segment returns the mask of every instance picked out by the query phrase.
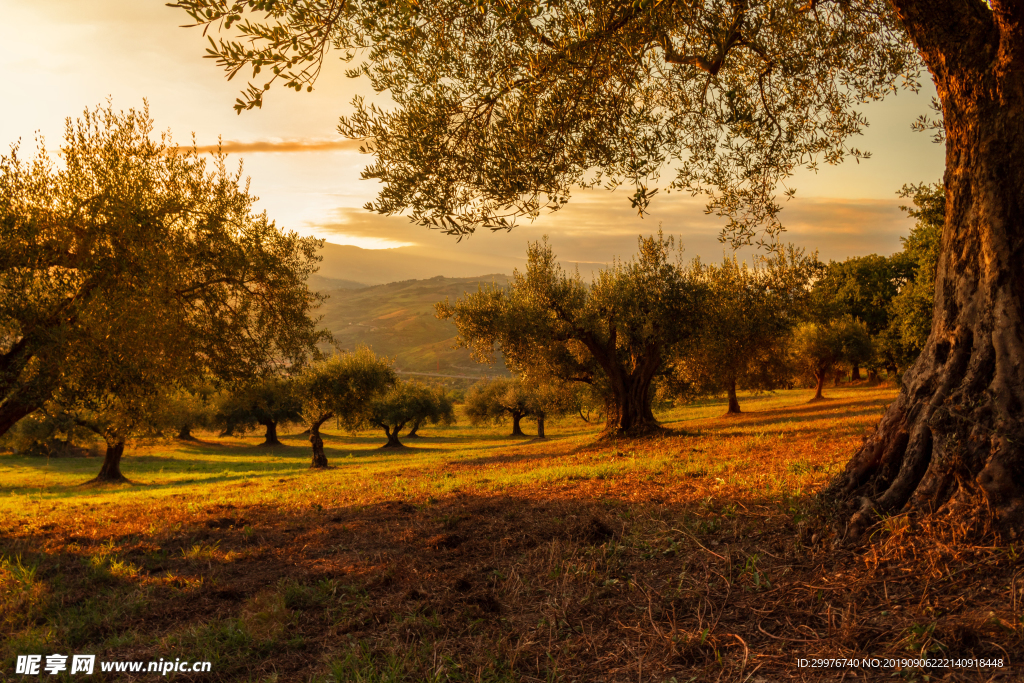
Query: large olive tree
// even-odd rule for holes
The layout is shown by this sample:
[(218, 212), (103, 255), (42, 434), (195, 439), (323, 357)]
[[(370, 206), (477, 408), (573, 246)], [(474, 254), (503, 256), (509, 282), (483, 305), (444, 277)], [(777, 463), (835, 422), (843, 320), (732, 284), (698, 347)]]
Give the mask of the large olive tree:
[(1024, 521), (1024, 203), (1024, 6), (1017, 0), (718, 0), (706, 2), (612, 0), (608, 2), (519, 0), (409, 2), (309, 0), (179, 0), (197, 23), (236, 30), (229, 39), (214, 43), (209, 53), (233, 75), (245, 68), (267, 73), (238, 102), (239, 109), (257, 105), (274, 79), (298, 90), (311, 86), (330, 47), (358, 63), (352, 75), (363, 75), (395, 104), (382, 108), (356, 101), (356, 112), (340, 121), (343, 134), (364, 139), (377, 160), (364, 173), (384, 184), (371, 208), (387, 214), (410, 210), (412, 218), (460, 233), (481, 224), (504, 228), (512, 217), (563, 205), (573, 187), (624, 182), (634, 185), (633, 203), (642, 210), (658, 184), (709, 196), (709, 210), (728, 216), (731, 237), (744, 242), (779, 231), (777, 187), (796, 168), (863, 154), (848, 142), (866, 123), (857, 106), (914, 82), (922, 61), (934, 82), (943, 119), (933, 123), (944, 133), (946, 148), (946, 218), (936, 279), (934, 316), (930, 336), (916, 364), (904, 376), (901, 393), (830, 491), (850, 504), (854, 536), (879, 513), (971, 504), (980, 489), (986, 505), (1011, 526)]
[(325, 337), (310, 314), (322, 297), (307, 291), (305, 280), (316, 268), (321, 241), (281, 231), (264, 215), (252, 212), (254, 199), (239, 174), (227, 172), (221, 156), (211, 168), (195, 149), (178, 149), (166, 136), (155, 139), (147, 110), (116, 112), (109, 105), (86, 111), (78, 121), (68, 121), (59, 164), (42, 146), (32, 160), (24, 161), (17, 146), (0, 159), (0, 434), (57, 395), (67, 405), (113, 395), (125, 403), (133, 395), (154, 394), (171, 384), (186, 384), (207, 374), (223, 382), (236, 382), (286, 364), (301, 364)]
[[(533, 382), (552, 379), (598, 386), (606, 401), (606, 436), (641, 435), (659, 428), (651, 408), (652, 384), (677, 346), (695, 335), (705, 290), (684, 269), (670, 260), (672, 241), (657, 237), (639, 239), (639, 256), (628, 262), (620, 262), (599, 272), (592, 283), (585, 283), (579, 273), (568, 274), (561, 268), (547, 242), (530, 245), (525, 272), (516, 271), (508, 287), (489, 287), (451, 302), (437, 304), (438, 318), (454, 320), (458, 330), (457, 344), (470, 348), (478, 360), (490, 361), (497, 345), (510, 369)], [(532, 412), (524, 397), (525, 414)]]

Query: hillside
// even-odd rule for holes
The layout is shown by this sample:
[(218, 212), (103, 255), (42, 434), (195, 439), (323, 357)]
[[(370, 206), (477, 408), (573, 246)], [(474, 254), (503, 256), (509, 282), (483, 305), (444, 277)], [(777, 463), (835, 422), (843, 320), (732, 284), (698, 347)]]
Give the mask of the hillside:
[[(323, 257), (317, 275), (329, 279), (340, 279), (374, 285), (389, 283), (403, 280), (432, 278), (441, 275), (455, 278), (490, 279), (486, 273), (501, 270), (509, 272), (521, 262), (516, 259), (498, 259), (499, 263), (495, 263), (495, 258), (456, 248), (446, 251), (444, 257), (438, 257), (437, 251), (418, 246), (412, 246), (388, 249), (365, 249), (354, 246), (326, 243), (319, 253)], [(507, 269), (500, 264), (506, 260)]]
[(471, 359), (468, 350), (452, 348), (457, 333), (453, 323), (436, 319), (433, 306), (447, 297), (453, 300), (467, 292), (475, 292), (479, 286), (492, 283), (503, 285), (508, 282), (508, 276), (497, 274), (471, 278), (448, 278), (439, 276), (426, 280), (408, 280), (358, 289), (333, 289), (326, 292), (330, 297), (319, 311), (323, 316), (323, 325), (332, 332), (337, 343), (344, 349), (352, 349), (362, 344), (369, 346), (377, 353), (395, 358), (398, 371), (435, 373), (473, 377), (506, 373), (504, 365), (498, 362), (493, 366), (480, 365)]

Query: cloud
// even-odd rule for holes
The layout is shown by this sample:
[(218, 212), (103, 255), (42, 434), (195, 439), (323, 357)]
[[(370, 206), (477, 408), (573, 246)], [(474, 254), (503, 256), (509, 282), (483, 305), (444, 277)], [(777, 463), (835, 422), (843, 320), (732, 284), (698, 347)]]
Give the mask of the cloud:
[[(704, 202), (685, 195), (669, 195), (652, 204), (650, 215), (640, 219), (622, 193), (579, 192), (563, 210), (521, 224), (510, 232), (481, 230), (461, 240), (412, 223), (404, 216), (383, 216), (352, 207), (335, 208), (331, 220), (309, 226), (320, 236), (336, 243), (366, 245), (374, 238), (383, 247), (403, 245), (423, 257), (452, 262), (474, 263), (505, 273), (524, 264), (527, 244), (547, 236), (561, 263), (568, 268), (578, 267), (585, 275), (618, 258), (628, 259), (636, 253), (638, 236), (655, 234), (660, 228), (685, 248), (684, 259), (699, 256), (706, 261), (718, 261), (730, 247), (718, 240), (725, 220), (704, 214)], [(901, 250), (900, 237), (908, 233), (911, 223), (898, 208), (899, 200), (815, 198), (794, 199), (786, 204), (782, 217), (787, 229), (780, 239), (811, 251), (817, 250), (823, 260), (840, 260), (875, 253), (886, 255)], [(740, 258), (749, 258), (755, 251), (751, 248), (740, 250)]]
[(196, 147), (199, 153), (215, 152), (219, 149), (225, 153), (284, 153), (338, 151), (358, 151), (359, 147), (368, 144), (364, 141), (347, 139), (340, 140), (307, 139), (303, 140), (259, 140), (247, 142), (237, 141), (224, 141), (219, 145), (208, 145)]

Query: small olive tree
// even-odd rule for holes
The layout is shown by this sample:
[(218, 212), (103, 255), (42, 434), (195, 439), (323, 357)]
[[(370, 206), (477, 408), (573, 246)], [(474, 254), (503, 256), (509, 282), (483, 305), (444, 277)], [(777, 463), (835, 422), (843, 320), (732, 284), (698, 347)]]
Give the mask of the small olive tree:
[(794, 336), (792, 348), (795, 365), (815, 379), (815, 396), (810, 400), (815, 401), (823, 400), (822, 392), (826, 379), (843, 363), (853, 364), (862, 362), (871, 356), (871, 341), (865, 324), (849, 316), (827, 323), (804, 323), (798, 327)]
[(496, 378), (476, 385), (471, 388), (466, 398), (464, 410), (471, 423), (477, 425), (490, 423), (499, 424), (511, 418), (512, 422), (511, 436), (525, 436), (520, 424), (522, 419), (531, 414), (531, 398), (527, 390), (520, 381), (512, 378)]
[(419, 426), (426, 423), (449, 425), (454, 423), (455, 419), (453, 404), (443, 392), (438, 392), (427, 386), (413, 382), (399, 382), (384, 393), (379, 394), (369, 401), (364, 414), (365, 424), (381, 428), (387, 437), (387, 442), (382, 448), (402, 448), (403, 444), (399, 441), (399, 432), (409, 424)]
[(326, 468), (328, 464), (319, 430), (326, 421), (336, 416), (346, 428), (355, 429), (366, 420), (368, 407), (377, 396), (384, 393), (398, 381), (389, 359), (377, 356), (365, 346), (354, 352), (338, 355), (326, 360), (311, 364), (297, 379), (297, 392), (301, 400), (301, 416), (309, 426), (312, 449), (312, 468)]
[(741, 413), (736, 387), (754, 390), (770, 390), (786, 384), (791, 375), (787, 343), (804, 305), (810, 280), (821, 269), (817, 259), (791, 247), (786, 254), (778, 254), (751, 265), (742, 264), (734, 257), (724, 259), (720, 265), (704, 264), (697, 260), (691, 266), (692, 275), (706, 286), (707, 291), (700, 329), (689, 344), (681, 346), (665, 384), (669, 394), (680, 398), (727, 393), (729, 414)]
[(216, 415), (217, 422), (227, 431), (232, 432), (236, 429), (247, 431), (258, 425), (265, 427), (265, 437), (264, 446), (281, 446), (277, 433), (279, 424), (289, 422), (300, 421), (302, 404), (296, 390), (294, 379), (270, 375), (254, 382), (241, 386), (225, 395), (219, 405)]

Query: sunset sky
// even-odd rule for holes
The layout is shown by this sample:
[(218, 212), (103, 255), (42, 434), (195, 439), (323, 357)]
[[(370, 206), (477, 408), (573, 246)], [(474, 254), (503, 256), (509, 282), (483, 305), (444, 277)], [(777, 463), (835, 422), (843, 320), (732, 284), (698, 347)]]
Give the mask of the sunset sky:
[[(359, 171), (370, 161), (336, 133), (338, 115), (349, 111), (352, 95), (374, 96), (366, 83), (345, 78), (341, 61), (331, 59), (313, 93), (271, 89), (262, 109), (235, 115), (232, 105), (246, 79), (228, 82), (212, 60), (203, 59), (206, 43), (199, 29), (179, 28), (189, 17), (155, 0), (2, 0), (5, 20), (0, 28), (0, 60), (7, 78), (5, 103), (0, 113), (0, 154), (20, 138), (24, 155), (33, 149), (36, 130), (43, 134), (51, 151), (59, 146), (65, 119), (110, 98), (116, 108), (140, 107), (145, 97), (158, 130), (170, 129), (179, 143), (214, 145), (220, 135), (234, 163), (241, 158), (260, 207), (285, 228), (364, 248), (394, 248), (450, 263), (457, 260), (483, 272), (508, 272), (523, 261), (526, 243), (547, 233), (562, 261), (596, 264), (633, 254), (637, 235), (662, 229), (684, 243), (687, 254), (718, 260), (724, 247), (717, 240), (721, 219), (703, 215), (703, 202), (678, 195), (658, 196), (648, 217), (640, 220), (630, 208), (626, 192), (577, 192), (566, 209), (508, 233), (475, 235), (457, 244), (453, 238), (412, 225), (404, 218), (369, 214), (360, 207), (377, 193), (374, 182), (359, 180)], [(783, 238), (832, 259), (897, 251), (911, 224), (900, 210), (896, 191), (905, 183), (939, 180), (942, 172), (943, 149), (924, 134), (910, 132), (911, 121), (924, 112), (933, 93), (930, 87), (919, 95), (905, 92), (864, 109), (872, 126), (854, 145), (873, 152), (872, 160), (824, 168), (817, 174), (803, 173), (791, 180), (798, 197), (787, 204), (782, 217), (790, 232)], [(465, 271), (437, 275), (478, 274)]]

